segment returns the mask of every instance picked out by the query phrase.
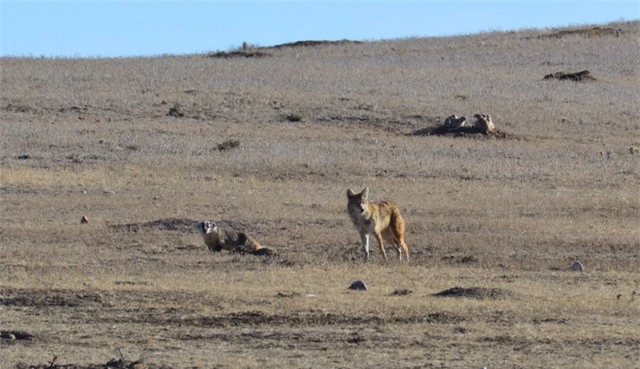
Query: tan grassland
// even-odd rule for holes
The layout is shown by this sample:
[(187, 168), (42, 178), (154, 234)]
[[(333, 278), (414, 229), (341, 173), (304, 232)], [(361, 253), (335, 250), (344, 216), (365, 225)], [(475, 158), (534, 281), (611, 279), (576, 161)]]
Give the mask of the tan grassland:
[[(570, 28), (497, 32), (442, 38), (414, 38), (358, 43), (350, 42), (257, 49), (266, 56), (216, 58), (208, 54), (114, 59), (0, 58), (0, 368), (38, 367), (87, 368), (117, 358), (140, 362), (142, 368), (639, 368), (640, 354), (640, 21)], [(346, 188), (360, 189), (369, 185), (372, 198), (396, 201), (406, 219), (411, 263), (384, 262), (374, 243), (369, 264), (363, 264), (359, 238), (346, 213)], [(215, 220), (246, 231), (277, 254), (272, 258), (208, 252), (195, 228), (196, 220)], [(472, 120), (475, 113), (490, 114), (500, 134), (453, 137), (421, 134), (454, 113)], [(455, 287), (495, 289), (503, 294), (472, 297), (438, 297), (433, 294)], [(558, 71), (575, 72), (588, 69), (596, 81), (543, 80), (544, 76)], [(347, 286), (355, 279), (366, 281), (369, 291), (348, 291)], [(584, 263), (584, 272), (568, 271), (574, 259)], [(393, 295), (397, 289), (411, 290), (411, 294)], [(8, 335), (23, 331), (28, 339)]]

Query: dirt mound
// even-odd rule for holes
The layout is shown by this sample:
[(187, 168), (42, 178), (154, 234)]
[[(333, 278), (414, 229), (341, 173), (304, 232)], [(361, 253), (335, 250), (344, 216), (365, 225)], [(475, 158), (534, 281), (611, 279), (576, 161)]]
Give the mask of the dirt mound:
[(460, 297), (482, 299), (503, 299), (511, 296), (511, 292), (506, 290), (499, 289), (493, 288), (483, 288), (477, 287), (467, 288), (456, 287), (449, 289), (433, 294), (433, 296), (440, 297)]
[[(172, 231), (187, 233), (197, 233), (198, 231), (196, 225), (198, 221), (186, 218), (166, 218), (147, 222), (119, 224), (112, 224), (108, 225), (108, 228), (113, 231), (120, 232), (138, 232), (144, 230), (149, 230)], [(216, 222), (218, 225), (231, 228), (235, 230), (247, 230), (250, 232), (256, 232), (257, 228), (255, 224), (242, 222), (221, 220)], [(265, 253), (269, 253), (269, 251), (262, 251)]]
[(18, 113), (35, 113), (39, 112), (39, 110), (35, 108), (31, 107), (27, 105), (17, 104), (7, 104), (4, 109), (9, 112)]
[(544, 76), (544, 80), (554, 79), (563, 80), (567, 80), (579, 82), (582, 81), (595, 81), (596, 79), (592, 76), (588, 70), (583, 70), (583, 71), (571, 73), (561, 72), (563, 71), (556, 72), (552, 74), (548, 74)]
[(172, 367), (164, 365), (145, 364), (142, 360), (130, 361), (123, 358), (109, 360), (106, 364), (88, 364), (84, 365), (76, 364), (57, 364), (57, 355), (49, 363), (36, 365), (30, 365), (23, 363), (16, 364), (16, 369), (172, 369)]
[(2, 289), (0, 292), (0, 306), (39, 307), (75, 307), (91, 305), (101, 305), (103, 301), (99, 294), (86, 292), (79, 292), (71, 290), (52, 290), (22, 289)]
[(272, 47), (275, 48), (285, 48), (306, 47), (311, 47), (325, 45), (333, 45), (356, 44), (362, 44), (362, 41), (356, 41), (348, 40), (344, 39), (344, 40), (331, 41), (325, 40), (308, 40), (298, 41), (290, 43), (280, 44)]
[(501, 139), (506, 139), (512, 136), (501, 130), (496, 130), (494, 133), (486, 135), (481, 132), (478, 128), (472, 126), (470, 127), (465, 127), (449, 128), (440, 124), (439, 126), (422, 128), (410, 133), (414, 136), (439, 136), (462, 137), (493, 137)]
[(599, 27), (595, 26), (597, 27), (593, 27), (574, 29), (570, 29), (562, 30), (548, 34), (536, 36), (540, 39), (553, 38), (561, 38), (574, 35), (582, 36), (586, 37), (603, 36), (614, 36), (618, 37), (622, 31), (620, 28), (606, 27)]
[(193, 233), (197, 231), (196, 226), (197, 221), (184, 218), (168, 218), (142, 223), (133, 223), (109, 225), (108, 228), (114, 231), (127, 232), (137, 232), (141, 230), (152, 230), (175, 231), (189, 233)]
[(263, 247), (259, 249), (251, 252), (252, 255), (259, 256), (275, 256), (275, 252), (271, 249), (266, 247)]
[(34, 339), (34, 335), (25, 331), (20, 331), (10, 330), (8, 331), (0, 331), (0, 339), (11, 340), (11, 341), (16, 340), (32, 340)]
[(235, 58), (257, 58), (268, 57), (272, 55), (266, 52), (258, 51), (238, 51), (224, 52), (220, 51), (220, 52), (211, 53), (206, 56), (213, 58), (222, 58), (226, 59)]

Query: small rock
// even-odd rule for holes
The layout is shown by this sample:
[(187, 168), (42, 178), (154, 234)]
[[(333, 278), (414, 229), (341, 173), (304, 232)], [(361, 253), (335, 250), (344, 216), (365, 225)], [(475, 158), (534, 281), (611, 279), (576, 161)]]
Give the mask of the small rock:
[(367, 287), (365, 283), (361, 280), (355, 280), (357, 281), (353, 281), (348, 288), (348, 289), (355, 290), (361, 290), (366, 291), (367, 289)]
[(87, 224), (89, 221), (87, 217), (86, 216), (82, 216), (80, 223), (83, 224)]
[(578, 271), (582, 272), (584, 270), (584, 266), (583, 265), (580, 261), (577, 260), (573, 262), (570, 267), (570, 270), (574, 271)]
[(395, 289), (391, 294), (393, 296), (404, 296), (409, 294), (413, 292), (412, 291), (407, 289), (402, 289), (403, 288), (399, 289)]

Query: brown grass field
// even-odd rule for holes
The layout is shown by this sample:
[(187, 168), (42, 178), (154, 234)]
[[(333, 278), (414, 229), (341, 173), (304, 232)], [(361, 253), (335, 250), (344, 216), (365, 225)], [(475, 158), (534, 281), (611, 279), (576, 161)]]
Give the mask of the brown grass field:
[[(232, 53), (109, 59), (1, 58), (0, 123), (0, 368), (105, 368), (113, 358), (111, 368), (634, 368), (640, 366), (640, 21), (568, 28), (487, 33), (443, 38), (414, 38), (369, 42), (304, 43)], [(396, 201), (406, 219), (411, 263), (384, 260), (374, 242), (369, 263), (363, 263), (359, 237), (346, 214), (346, 188), (358, 191), (369, 185), (372, 198)], [(244, 230), (277, 253), (272, 257), (208, 252), (194, 224), (206, 218)], [(427, 135), (451, 114), (464, 115), (472, 122), (474, 113), (491, 114), (498, 134)], [(543, 80), (548, 73), (589, 70), (595, 81)], [(470, 289), (473, 295), (441, 297), (434, 294), (455, 287)], [(346, 286), (360, 278), (368, 284), (368, 291), (349, 291)], [(584, 273), (568, 270), (574, 259), (584, 263)]]

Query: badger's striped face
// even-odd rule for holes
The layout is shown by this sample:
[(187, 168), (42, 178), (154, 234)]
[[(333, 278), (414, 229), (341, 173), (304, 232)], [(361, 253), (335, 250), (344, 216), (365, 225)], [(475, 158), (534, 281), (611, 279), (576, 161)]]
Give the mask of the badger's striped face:
[(204, 235), (213, 232), (216, 227), (215, 223), (210, 221), (202, 221), (197, 223), (197, 227), (201, 234)]
[(483, 123), (486, 123), (491, 121), (491, 119), (490, 115), (480, 114), (475, 114), (474, 117), (479, 121)]

